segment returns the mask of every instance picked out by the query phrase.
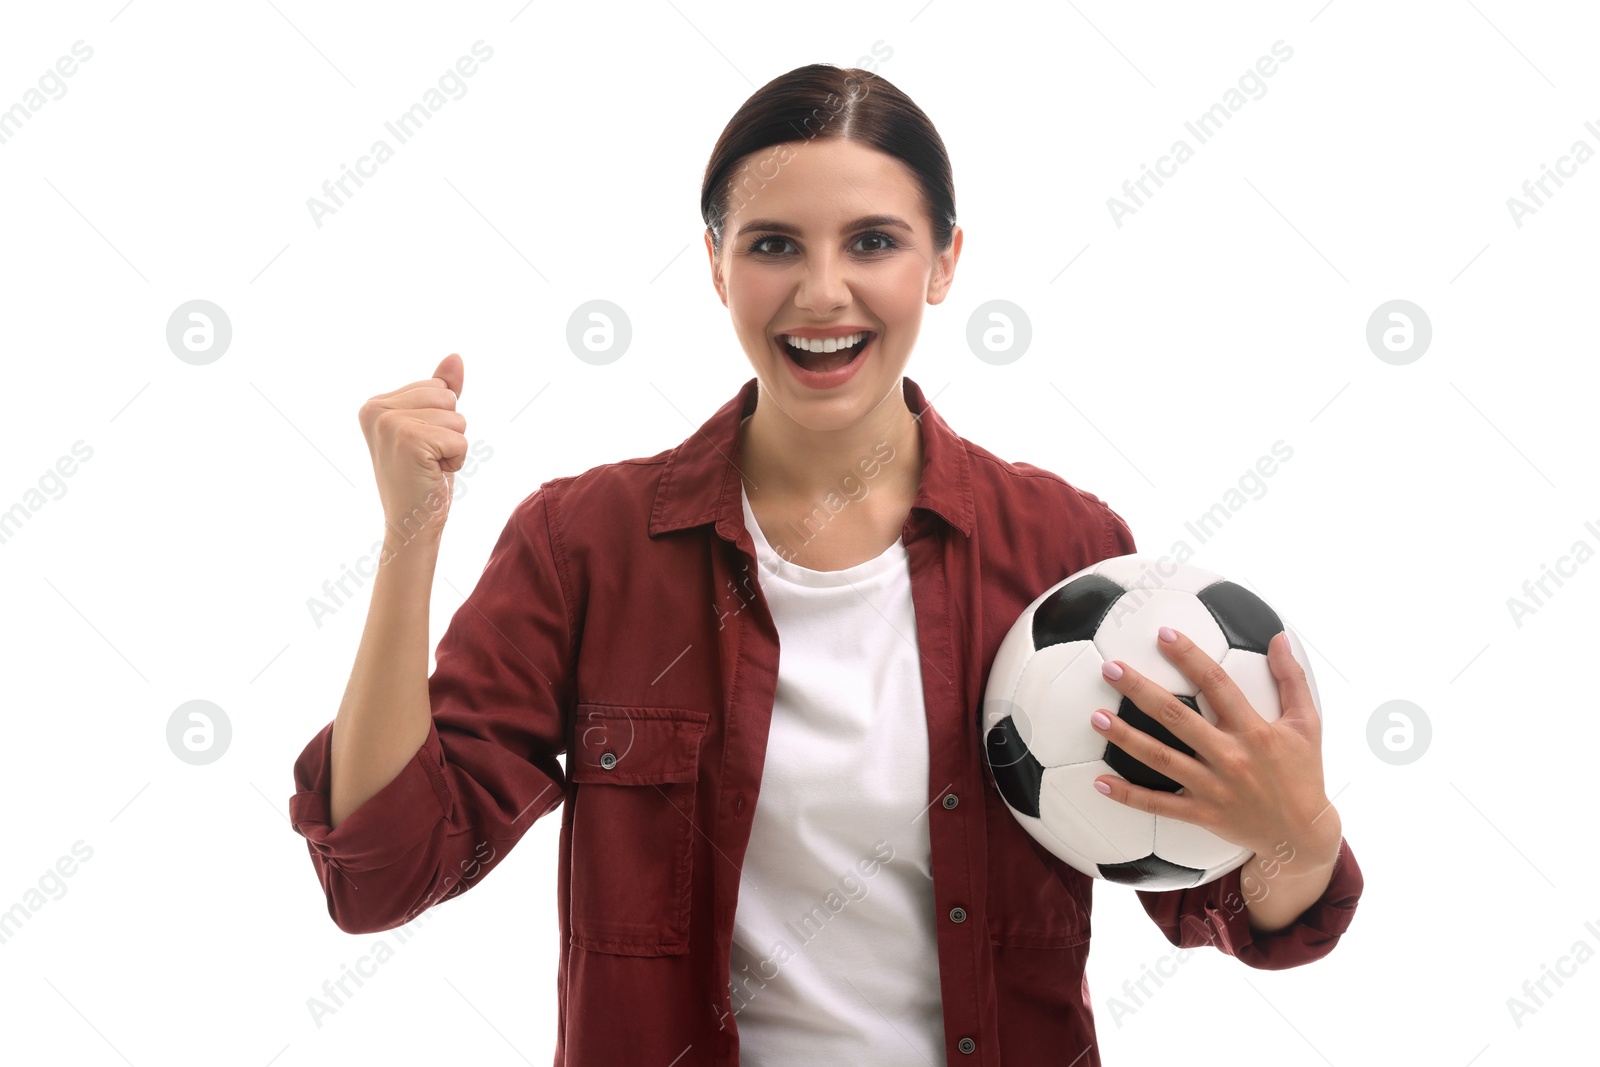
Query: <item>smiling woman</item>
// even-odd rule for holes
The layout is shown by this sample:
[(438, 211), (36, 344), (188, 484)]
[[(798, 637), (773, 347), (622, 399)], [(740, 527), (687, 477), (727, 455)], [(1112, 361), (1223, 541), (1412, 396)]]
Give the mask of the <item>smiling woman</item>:
[(740, 430), (739, 462), (753, 515), (772, 544), (826, 495), (833, 484), (879, 441), (906, 458), (870, 504), (834, 525), (828, 539), (809, 544), (794, 561), (816, 570), (840, 571), (876, 558), (896, 543), (916, 493), (922, 462), (918, 425), (902, 394), (902, 375), (917, 340), (924, 308), (945, 300), (963, 244), (956, 221), (951, 167), (941, 139), (924, 113), (895, 87), (868, 72), (812, 64), (776, 80), (746, 101), (724, 130), (706, 167), (701, 203), (713, 284), (760, 384), (760, 401)]
[[(701, 195), (710, 280), (754, 377), (676, 447), (545, 481), (518, 506), (425, 671), (429, 595), (451, 478), (466, 459), (459, 356), (447, 356), (431, 378), (370, 399), (361, 411), (387, 520), (421, 511), (431, 519), (373, 578), (369, 616), (343, 705), (297, 761), (290, 822), (306, 839), (334, 920), (350, 933), (392, 928), (432, 905), (477, 841), (494, 845), (459, 895), (480, 884), (536, 820), (560, 808), (557, 1065), (617, 1064), (976, 1063), (1101, 1065), (1085, 978), (1092, 880), (1042, 848), (1008, 810), (983, 757), (979, 705), (1001, 641), (1030, 600), (1068, 575), (1136, 547), (1126, 523), (1101, 499), (1045, 469), (1003, 459), (951, 430), (906, 371), (927, 307), (946, 301), (961, 248), (949, 156), (929, 118), (895, 86), (866, 71), (813, 64), (775, 78), (739, 106), (710, 155)], [(1259, 930), (1241, 906), (1239, 870), (1197, 889), (1140, 895), (1160, 931), (1179, 948), (1210, 944), (1256, 968), (1288, 968), (1326, 955), (1351, 920), (1362, 877), (1341, 839), (1337, 871), (1311, 906)], [(838, 878), (876, 854), (870, 892), (843, 905)], [(800, 940), (795, 916), (816, 916)]]

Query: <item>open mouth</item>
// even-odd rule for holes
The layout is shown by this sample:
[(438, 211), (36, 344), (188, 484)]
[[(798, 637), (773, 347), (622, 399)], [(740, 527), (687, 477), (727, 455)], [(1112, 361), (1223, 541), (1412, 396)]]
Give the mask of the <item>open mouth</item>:
[(815, 352), (800, 348), (790, 343), (789, 338), (781, 336), (776, 339), (776, 343), (790, 361), (802, 369), (816, 373), (826, 373), (844, 368), (859, 359), (876, 339), (876, 332), (863, 330), (854, 344), (828, 352)]

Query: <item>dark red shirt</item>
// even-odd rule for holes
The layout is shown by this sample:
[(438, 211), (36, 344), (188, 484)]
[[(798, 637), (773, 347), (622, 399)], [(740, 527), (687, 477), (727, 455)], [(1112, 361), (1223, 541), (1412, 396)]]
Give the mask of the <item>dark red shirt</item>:
[[(743, 520), (736, 431), (758, 400), (754, 378), (676, 448), (546, 481), (514, 509), (475, 587), (439, 641), (428, 687), (434, 719), (422, 747), (395, 779), (329, 831), (330, 722), (297, 758), (290, 821), (305, 838), (334, 923), (351, 934), (390, 930), (483, 879), (538, 818), (562, 807), (557, 895), (561, 918), (556, 1065), (737, 1065), (740, 1059), (728, 963), (741, 866), (759, 793), (779, 663), (779, 639), (761, 591), (752, 541)], [(1086, 971), (1093, 881), (1040, 847), (1007, 810), (986, 764), (978, 711), (996, 649), (1026, 605), (1053, 584), (1098, 560), (1136, 551), (1127, 524), (1099, 498), (1032, 464), (1005, 461), (951, 431), (908, 377), (903, 396), (920, 423), (925, 465), (902, 535), (909, 557), (929, 740), (929, 826), (945, 1048), (949, 1064), (1099, 1064)], [(1326, 893), (1288, 928), (1266, 935), (1250, 931), (1239, 869), (1201, 888), (1137, 894), (1166, 939), (1179, 948), (1211, 945), (1257, 969), (1291, 968), (1326, 956), (1352, 921), (1364, 880), (1345, 840)]]

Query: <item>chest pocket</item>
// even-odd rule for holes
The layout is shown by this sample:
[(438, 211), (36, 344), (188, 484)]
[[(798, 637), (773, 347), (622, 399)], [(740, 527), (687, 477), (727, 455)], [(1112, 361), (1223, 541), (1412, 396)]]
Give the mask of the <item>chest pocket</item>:
[(567, 769), (574, 790), (565, 803), (572, 805), (572, 844), (570, 908), (573, 943), (586, 949), (624, 955), (668, 955), (688, 952), (696, 795), (701, 743), (710, 713), (685, 709), (579, 703)]

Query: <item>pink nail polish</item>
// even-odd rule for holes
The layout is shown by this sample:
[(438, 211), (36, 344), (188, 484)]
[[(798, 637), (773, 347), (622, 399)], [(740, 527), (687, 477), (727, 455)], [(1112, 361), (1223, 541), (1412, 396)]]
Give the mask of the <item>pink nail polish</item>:
[(1097, 780), (1094, 783), (1096, 789), (1102, 793), (1109, 795), (1111, 791), (1111, 787), (1107, 783)]
[(1091, 716), (1091, 720), (1096, 727), (1103, 730), (1109, 728), (1111, 721), (1109, 716), (1102, 711), (1096, 710)]
[(1176, 633), (1172, 628), (1165, 626), (1159, 627), (1158, 635), (1161, 641), (1168, 643), (1174, 642), (1176, 638)]
[(1102, 666), (1102, 670), (1103, 676), (1110, 680), (1117, 680), (1121, 678), (1124, 673), (1122, 667), (1113, 661), (1105, 661)]

